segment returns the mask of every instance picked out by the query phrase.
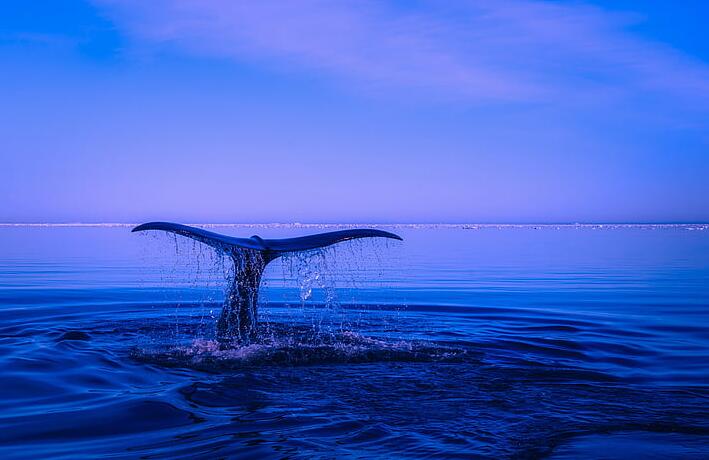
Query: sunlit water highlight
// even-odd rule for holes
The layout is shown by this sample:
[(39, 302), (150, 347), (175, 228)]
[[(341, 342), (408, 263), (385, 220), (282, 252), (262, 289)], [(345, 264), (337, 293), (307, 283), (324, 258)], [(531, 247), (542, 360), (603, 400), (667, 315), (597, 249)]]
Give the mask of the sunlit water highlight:
[[(210, 249), (178, 236), (129, 234), (129, 227), (110, 227), (2, 227), (0, 231), (0, 448), (4, 458), (101, 456), (130, 457), (388, 457), (579, 458), (602, 452), (612, 458), (706, 458), (709, 453), (709, 230), (704, 226), (489, 226), (397, 228), (405, 243), (361, 241), (285, 259), (268, 268), (262, 289), (260, 339), (247, 347), (223, 347), (213, 338), (230, 264)], [(241, 236), (286, 237), (333, 229), (276, 226), (261, 228), (225, 227), (214, 230)]]

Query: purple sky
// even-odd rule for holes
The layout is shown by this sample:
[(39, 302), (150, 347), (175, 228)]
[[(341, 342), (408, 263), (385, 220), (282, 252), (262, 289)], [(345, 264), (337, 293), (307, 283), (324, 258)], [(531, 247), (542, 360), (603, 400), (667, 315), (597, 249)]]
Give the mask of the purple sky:
[(0, 222), (133, 222), (152, 220), (219, 222), (648, 222), (709, 221), (709, 36), (704, 23), (709, 7), (705, 2), (619, 1), (365, 1), (97, 0), (36, 3), (14, 0), (3, 3), (0, 31)]

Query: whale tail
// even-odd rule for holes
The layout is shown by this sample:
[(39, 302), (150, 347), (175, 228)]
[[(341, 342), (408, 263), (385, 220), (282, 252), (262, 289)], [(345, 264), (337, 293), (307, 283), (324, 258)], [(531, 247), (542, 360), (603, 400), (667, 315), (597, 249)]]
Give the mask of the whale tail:
[(198, 228), (169, 222), (149, 222), (133, 228), (132, 232), (152, 230), (160, 230), (191, 238), (214, 248), (219, 251), (230, 255), (234, 263), (234, 277), (227, 292), (223, 309), (217, 323), (217, 338), (222, 341), (248, 342), (256, 338), (258, 321), (257, 312), (258, 293), (262, 275), (268, 263), (287, 253), (312, 250), (332, 245), (341, 242), (361, 238), (379, 237), (402, 240), (398, 235), (377, 229), (351, 229), (284, 239), (263, 239), (256, 235), (249, 238), (240, 238), (223, 235)]

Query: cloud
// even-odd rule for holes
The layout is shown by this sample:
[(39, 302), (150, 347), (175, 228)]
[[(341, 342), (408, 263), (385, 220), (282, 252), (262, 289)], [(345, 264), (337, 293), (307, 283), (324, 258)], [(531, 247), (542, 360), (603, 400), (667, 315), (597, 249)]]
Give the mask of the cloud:
[(193, 53), (240, 60), (256, 60), (283, 69), (323, 74), (347, 82), (383, 89), (479, 102), (547, 102), (577, 100), (588, 102), (646, 95), (684, 99), (704, 108), (709, 100), (709, 66), (665, 45), (641, 39), (627, 29), (641, 18), (613, 13), (585, 4), (548, 2), (532, 0), (488, 0), (449, 2), (426, 1), (407, 3), (360, 0), (270, 0), (248, 1), (226, 0), (97, 0), (121, 26), (141, 42), (175, 47)]

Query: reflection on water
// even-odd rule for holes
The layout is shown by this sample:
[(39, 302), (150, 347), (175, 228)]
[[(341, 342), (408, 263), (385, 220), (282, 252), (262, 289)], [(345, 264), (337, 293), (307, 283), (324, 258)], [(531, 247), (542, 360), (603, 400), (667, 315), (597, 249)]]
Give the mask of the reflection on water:
[[(268, 268), (262, 294), (260, 341), (243, 348), (222, 347), (213, 338), (229, 267), (210, 250), (183, 238), (130, 234), (128, 227), (0, 228), (0, 446), (4, 459), (114, 454), (120, 457), (313, 457), (354, 456), (522, 458), (580, 458), (606, 453), (607, 458), (650, 457), (706, 458), (709, 453), (709, 374), (709, 229), (702, 227), (481, 227), (397, 228), (405, 243), (364, 242), (344, 244), (301, 261), (289, 259)], [(323, 230), (281, 227), (253, 228), (227, 227), (216, 230), (236, 235), (293, 236)]]

